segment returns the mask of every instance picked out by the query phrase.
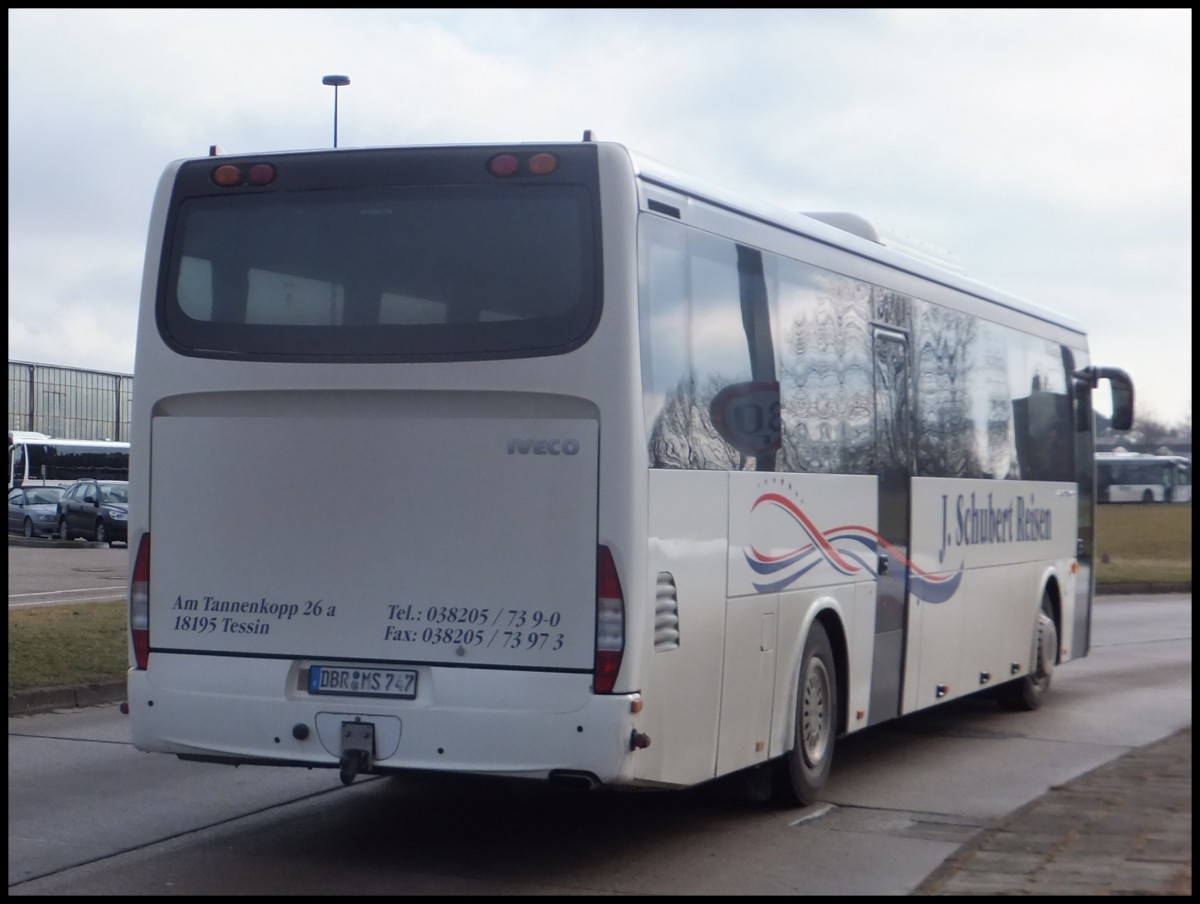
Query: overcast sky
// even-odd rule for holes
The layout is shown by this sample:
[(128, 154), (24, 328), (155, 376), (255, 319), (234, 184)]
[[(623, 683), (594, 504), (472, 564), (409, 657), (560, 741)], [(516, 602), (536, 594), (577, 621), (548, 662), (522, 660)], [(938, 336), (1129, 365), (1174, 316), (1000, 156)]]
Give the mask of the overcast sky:
[(966, 275), (1075, 318), (1089, 330), (1093, 363), (1124, 367), (1134, 379), (1142, 412), (1168, 422), (1191, 420), (1192, 10), (706, 10), (551, 9), (215, 10), (9, 10), (9, 357), (24, 361), (133, 373), (137, 308), (152, 192), (166, 163), (220, 146), (231, 153), (331, 146), (334, 90), (321, 84), (323, 74), (344, 73), (353, 81), (338, 92), (338, 146), (580, 139), (585, 129), (744, 195), (801, 210), (847, 210), (951, 252)]

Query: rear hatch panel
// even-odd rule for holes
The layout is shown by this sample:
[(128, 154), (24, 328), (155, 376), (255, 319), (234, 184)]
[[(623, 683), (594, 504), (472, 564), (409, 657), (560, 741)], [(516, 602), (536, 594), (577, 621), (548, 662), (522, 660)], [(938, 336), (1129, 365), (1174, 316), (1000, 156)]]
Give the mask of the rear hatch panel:
[[(574, 671), (591, 671), (594, 657), (598, 425), (595, 417), (563, 416), (560, 403), (545, 416), (531, 416), (529, 403), (515, 416), (486, 416), (474, 405), (469, 416), (416, 416), (403, 404), (394, 416), (381, 416), (378, 404), (359, 414), (298, 416), (296, 410), (253, 417), (179, 414), (154, 418), (152, 456), (181, 466), (155, 470), (151, 490), (151, 650), (236, 656)], [(331, 402), (315, 398), (311, 415)]]

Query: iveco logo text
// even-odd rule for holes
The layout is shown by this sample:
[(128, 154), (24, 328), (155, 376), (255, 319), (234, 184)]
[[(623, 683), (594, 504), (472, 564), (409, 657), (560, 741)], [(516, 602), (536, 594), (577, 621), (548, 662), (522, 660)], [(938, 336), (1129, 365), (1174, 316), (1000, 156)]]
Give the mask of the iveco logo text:
[(507, 448), (508, 454), (569, 455), (578, 454), (580, 448), (578, 440), (572, 439), (509, 439)]

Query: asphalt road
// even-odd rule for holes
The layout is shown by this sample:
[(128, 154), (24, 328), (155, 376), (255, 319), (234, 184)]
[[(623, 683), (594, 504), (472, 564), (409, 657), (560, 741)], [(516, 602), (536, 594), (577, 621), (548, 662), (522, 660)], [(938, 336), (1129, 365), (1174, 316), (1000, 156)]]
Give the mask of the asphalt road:
[[(1005, 713), (987, 699), (961, 700), (844, 738), (821, 805), (783, 811), (721, 795), (714, 786), (682, 794), (563, 796), (544, 786), (482, 784), (469, 780), (364, 778), (345, 788), (334, 771), (214, 766), (137, 752), (129, 745), (127, 720), (113, 704), (9, 719), (9, 894), (909, 894), (975, 836), (1065, 783), (1191, 725), (1191, 597), (1105, 597), (1096, 603), (1093, 653), (1058, 670), (1046, 705), (1035, 713)], [(1022, 834), (1009, 843), (1043, 854), (1058, 838)], [(1087, 849), (1069, 868), (1086, 875), (1094, 849)], [(1004, 859), (984, 850), (995, 866)]]
[(126, 599), (128, 592), (129, 551), (124, 544), (111, 547), (101, 544), (78, 541), (27, 540), (10, 536), (8, 554), (8, 601), (10, 609), (38, 605)]

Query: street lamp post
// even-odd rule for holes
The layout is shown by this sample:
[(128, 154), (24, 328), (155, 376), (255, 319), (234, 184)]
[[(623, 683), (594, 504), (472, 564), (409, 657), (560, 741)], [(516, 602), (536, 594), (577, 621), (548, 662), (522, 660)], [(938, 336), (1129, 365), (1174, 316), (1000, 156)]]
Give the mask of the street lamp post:
[(334, 86), (335, 92), (334, 115), (333, 148), (338, 146), (337, 134), (338, 116), (338, 88), (350, 84), (349, 76), (337, 74), (325, 75), (322, 81), (325, 86)]

